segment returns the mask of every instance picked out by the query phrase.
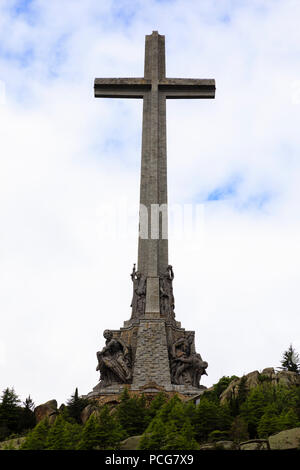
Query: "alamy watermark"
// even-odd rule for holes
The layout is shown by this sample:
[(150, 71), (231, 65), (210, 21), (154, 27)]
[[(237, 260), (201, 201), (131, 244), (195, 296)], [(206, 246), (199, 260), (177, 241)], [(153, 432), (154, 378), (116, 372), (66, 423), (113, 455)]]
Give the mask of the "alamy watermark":
[(136, 237), (138, 232), (141, 239), (145, 240), (149, 239), (154, 240), (171, 238), (178, 240), (195, 240), (202, 236), (204, 231), (204, 204), (156, 204), (146, 205), (140, 204), (138, 213), (136, 204), (132, 205), (123, 200), (118, 203), (107, 204), (101, 205), (98, 209), (97, 214), (99, 231), (98, 236), (103, 239), (117, 239), (132, 238)]

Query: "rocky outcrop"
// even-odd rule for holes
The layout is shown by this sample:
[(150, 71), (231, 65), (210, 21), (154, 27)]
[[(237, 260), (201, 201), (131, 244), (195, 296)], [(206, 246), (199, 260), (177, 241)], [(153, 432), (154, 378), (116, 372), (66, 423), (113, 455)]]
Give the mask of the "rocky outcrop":
[[(245, 387), (249, 390), (259, 385), (265, 381), (275, 385), (281, 384), (285, 385), (289, 387), (295, 385), (300, 386), (300, 375), (294, 372), (285, 371), (275, 372), (274, 368), (265, 368), (262, 372), (256, 371), (251, 372), (245, 376)], [(239, 388), (242, 378), (237, 378), (232, 381), (229, 385), (223, 392), (220, 397), (220, 401), (222, 404), (228, 401), (232, 398), (236, 398), (238, 394)]]
[(120, 450), (138, 450), (139, 444), (141, 440), (142, 436), (141, 435), (139, 436), (132, 436), (126, 439), (120, 443)]
[(252, 439), (254, 440), (250, 440), (240, 443), (240, 450), (269, 450), (270, 448), (268, 440), (264, 439)]
[(58, 413), (57, 406), (57, 401), (55, 400), (51, 400), (47, 402), (36, 407), (34, 411), (34, 412), (37, 424), (38, 423), (45, 418), (48, 418), (51, 425), (54, 422), (56, 417)]
[(85, 424), (91, 415), (98, 415), (99, 413), (99, 408), (98, 406), (93, 404), (89, 404), (83, 409), (80, 416), (82, 424)]
[(238, 450), (238, 446), (235, 442), (231, 441), (227, 441), (223, 440), (224, 441), (219, 441), (211, 443), (207, 443), (200, 445), (200, 449), (198, 450)]
[(269, 444), (271, 450), (283, 450), (296, 449), (300, 450), (300, 427), (282, 431), (276, 434), (269, 437)]

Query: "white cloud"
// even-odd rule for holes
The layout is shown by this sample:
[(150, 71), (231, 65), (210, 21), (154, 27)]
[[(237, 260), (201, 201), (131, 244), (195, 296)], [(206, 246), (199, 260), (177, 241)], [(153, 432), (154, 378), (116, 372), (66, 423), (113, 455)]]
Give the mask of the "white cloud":
[[(107, 222), (101, 214), (102, 206), (108, 204), (138, 206), (142, 103), (134, 100), (94, 100), (92, 87), (94, 76), (143, 76), (144, 35), (156, 29), (166, 36), (167, 76), (217, 78), (216, 101), (170, 101), (167, 106), (168, 122), (169, 202), (174, 203), (204, 202), (209, 194), (237, 179), (235, 191), (224, 200), (205, 202), (204, 237), (197, 241), (170, 240), (170, 258), (175, 270), (176, 317), (186, 329), (195, 329), (198, 350), (209, 363), (208, 376), (203, 379), (205, 386), (214, 383), (223, 375), (239, 374), (280, 364), (281, 355), (291, 342), (298, 345), (299, 315), (298, 285), (299, 279), (299, 110), (292, 84), (299, 80), (299, 2), (258, 1), (242, 2), (136, 1), (134, 12), (127, 9), (129, 2), (69, 2), (37, 2), (33, 3), (34, 17), (10, 14), (11, 2), (1, 1), (0, 80), (5, 83), (6, 101), (0, 108), (1, 168), (0, 195), (1, 232), (0, 237), (0, 303), (6, 360), (1, 365), (1, 387), (13, 386), (23, 399), (30, 393), (37, 403), (53, 398), (64, 402), (78, 385), (81, 394), (90, 391), (97, 381), (95, 351), (103, 345), (102, 332), (105, 328), (119, 328), (130, 316), (131, 286), (129, 273), (137, 255), (137, 236), (131, 229), (128, 236), (110, 240), (103, 235)], [(132, 226), (137, 226), (136, 215), (131, 213)]]

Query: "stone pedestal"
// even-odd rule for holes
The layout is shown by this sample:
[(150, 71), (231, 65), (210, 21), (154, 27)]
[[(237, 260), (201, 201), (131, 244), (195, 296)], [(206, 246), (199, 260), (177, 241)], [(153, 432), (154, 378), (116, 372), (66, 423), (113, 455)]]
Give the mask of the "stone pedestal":
[(149, 383), (153, 382), (165, 388), (170, 388), (171, 384), (168, 350), (166, 334), (165, 321), (161, 319), (153, 320), (141, 320), (139, 326), (137, 337), (136, 356), (133, 371), (133, 375), (132, 388), (137, 389)]

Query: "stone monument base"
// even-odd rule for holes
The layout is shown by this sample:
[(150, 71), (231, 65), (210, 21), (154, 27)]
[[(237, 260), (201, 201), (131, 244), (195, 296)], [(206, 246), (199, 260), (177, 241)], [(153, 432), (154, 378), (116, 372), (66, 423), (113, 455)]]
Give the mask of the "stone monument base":
[(158, 393), (163, 393), (171, 398), (176, 394), (183, 401), (187, 400), (187, 399), (201, 395), (207, 388), (201, 385), (200, 388), (189, 387), (182, 385), (176, 385), (172, 384), (168, 387), (162, 387), (155, 383), (150, 383), (140, 387), (135, 387), (130, 384), (114, 384), (104, 388), (99, 386), (99, 384), (94, 387), (93, 391), (83, 397), (85, 398), (97, 401), (101, 405), (112, 403), (120, 403), (122, 393), (125, 388), (127, 388), (130, 396), (139, 396), (144, 395), (147, 401), (152, 401)]

